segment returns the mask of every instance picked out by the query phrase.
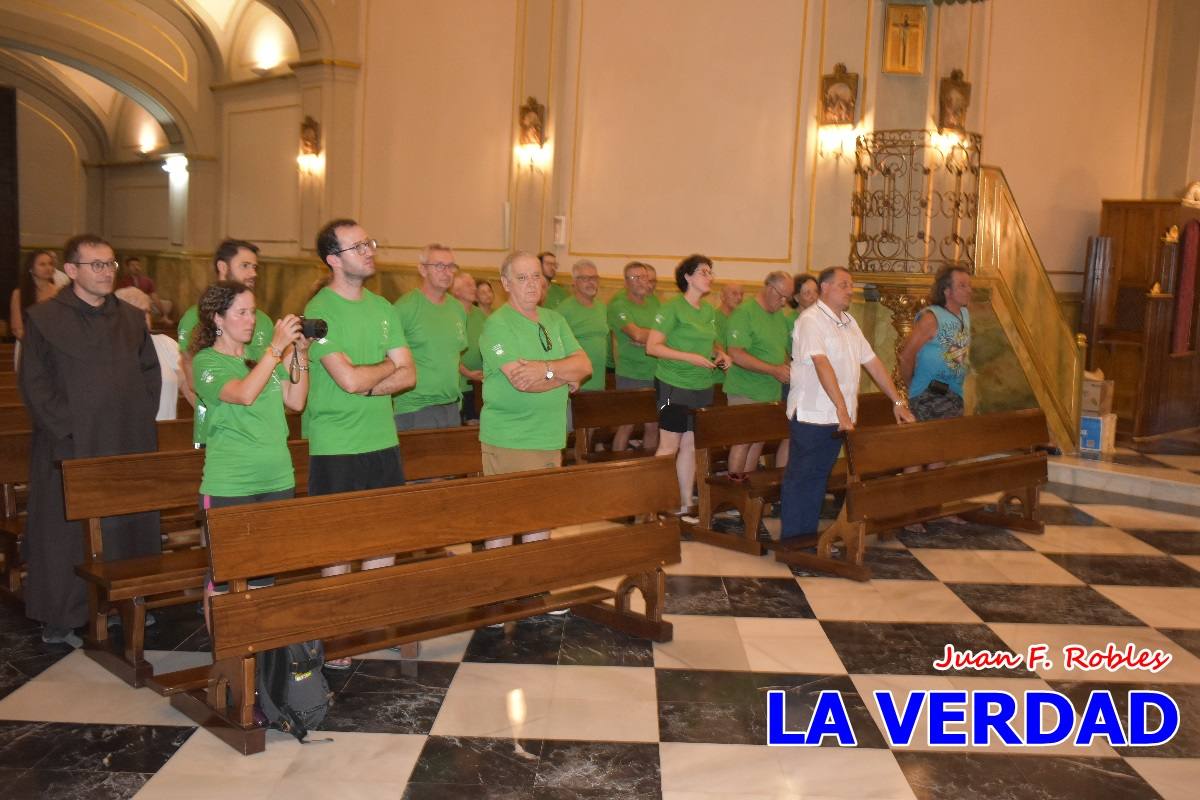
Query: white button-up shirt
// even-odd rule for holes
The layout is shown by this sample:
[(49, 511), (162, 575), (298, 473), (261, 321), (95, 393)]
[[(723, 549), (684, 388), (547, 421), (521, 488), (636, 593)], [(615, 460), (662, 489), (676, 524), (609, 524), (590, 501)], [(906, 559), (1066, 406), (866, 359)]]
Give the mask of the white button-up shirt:
[(813, 362), (813, 355), (825, 355), (833, 368), (850, 417), (856, 420), (858, 391), (861, 377), (861, 367), (875, 358), (875, 353), (853, 317), (848, 313), (838, 314), (819, 300), (801, 314), (793, 326), (790, 388), (786, 409), (788, 417), (809, 424), (838, 424), (836, 407), (820, 383)]

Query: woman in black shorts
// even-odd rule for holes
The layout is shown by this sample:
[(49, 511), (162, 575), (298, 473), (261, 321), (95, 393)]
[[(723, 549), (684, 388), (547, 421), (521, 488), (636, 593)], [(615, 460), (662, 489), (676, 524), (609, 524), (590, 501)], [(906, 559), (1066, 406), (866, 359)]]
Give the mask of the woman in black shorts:
[[(728, 368), (729, 359), (718, 339), (714, 307), (701, 299), (710, 291), (713, 280), (712, 260), (702, 255), (692, 255), (682, 261), (675, 269), (675, 280), (681, 294), (660, 307), (646, 343), (646, 352), (657, 359), (656, 378), (660, 439), (656, 455), (677, 454), (676, 464), (680, 493), (680, 515), (686, 514), (691, 505), (695, 476), (695, 448), (691, 410), (709, 405), (712, 401), (715, 370)], [(684, 516), (685, 521), (694, 522), (696, 518)]]

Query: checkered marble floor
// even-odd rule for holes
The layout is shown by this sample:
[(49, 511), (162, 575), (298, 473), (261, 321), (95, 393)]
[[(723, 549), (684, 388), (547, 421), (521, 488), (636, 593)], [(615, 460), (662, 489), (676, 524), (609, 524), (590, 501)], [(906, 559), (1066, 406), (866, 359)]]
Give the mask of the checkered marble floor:
[[(685, 541), (682, 563), (669, 569), (667, 611), (675, 626), (675, 640), (664, 645), (633, 639), (568, 614), (524, 620), (513, 632), (490, 628), (425, 643), (418, 662), (401, 661), (390, 651), (356, 659), (351, 672), (329, 673), (336, 700), (317, 742), (301, 746), (283, 734), (270, 734), (266, 753), (244, 758), (189, 722), (149, 689), (131, 690), (77, 651), (44, 645), (17, 608), (0, 607), (0, 793), (7, 797), (256, 798), (605, 798), (711, 800), (718, 798), (1193, 798), (1200, 779), (1200, 509), (1052, 483), (1044, 495), (1047, 530), (1043, 536), (941, 521), (869, 549), (875, 579), (864, 584), (792, 570), (774, 562)], [(1182, 728), (1166, 746), (1137, 750), (1106, 745), (1025, 750), (887, 747), (870, 692), (941, 688), (1057, 689), (1080, 704), (1092, 688), (1124, 692), (1146, 685), (1169, 691), (1181, 706)], [(930, 666), (948, 641), (963, 649), (1022, 649), (1032, 642), (1102, 646), (1110, 641), (1167, 650), (1175, 660), (1160, 674), (1013, 670), (939, 673)], [(803, 727), (821, 690), (841, 691), (859, 740), (857, 748), (766, 748), (766, 691), (785, 690), (790, 728)], [(152, 660), (164, 671), (204, 662), (207, 638), (194, 606), (166, 610), (148, 634)]]

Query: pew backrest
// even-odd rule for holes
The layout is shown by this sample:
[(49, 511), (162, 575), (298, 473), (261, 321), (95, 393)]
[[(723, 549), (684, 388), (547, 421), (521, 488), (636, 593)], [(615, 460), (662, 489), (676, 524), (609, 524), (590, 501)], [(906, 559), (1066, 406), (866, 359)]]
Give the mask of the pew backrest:
[(608, 390), (596, 392), (579, 392), (571, 396), (572, 417), (575, 428), (617, 427), (628, 424), (657, 423), (658, 414), (654, 389), (636, 389), (632, 390)]
[[(231, 581), (231, 593), (215, 599), (213, 609), (214, 659), (237, 657), (290, 642), (321, 638), (452, 613), (496, 601), (635, 572), (652, 572), (679, 559), (678, 527), (674, 519), (552, 538), (546, 541), (323, 578), (316, 575), (280, 586), (245, 593), (245, 579), (355, 561), (385, 553), (409, 553), (447, 547), (485, 539), (630, 515), (657, 514), (678, 504), (673, 459), (668, 456), (383, 489), (218, 509), (209, 512), (210, 557), (215, 581)], [(354, 536), (338, 535), (352, 519)]]
[(19, 431), (29, 431), (32, 427), (31, 417), (24, 405), (18, 404), (0, 404), (0, 432)]

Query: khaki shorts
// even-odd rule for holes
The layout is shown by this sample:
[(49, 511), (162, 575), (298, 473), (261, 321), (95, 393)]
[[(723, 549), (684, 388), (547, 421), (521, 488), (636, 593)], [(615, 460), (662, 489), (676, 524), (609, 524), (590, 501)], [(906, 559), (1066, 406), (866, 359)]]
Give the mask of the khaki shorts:
[(481, 443), (483, 475), (493, 475), (562, 467), (562, 450), (528, 450), (507, 448)]

